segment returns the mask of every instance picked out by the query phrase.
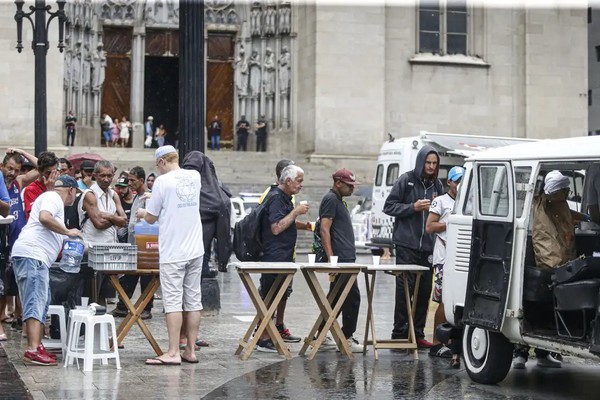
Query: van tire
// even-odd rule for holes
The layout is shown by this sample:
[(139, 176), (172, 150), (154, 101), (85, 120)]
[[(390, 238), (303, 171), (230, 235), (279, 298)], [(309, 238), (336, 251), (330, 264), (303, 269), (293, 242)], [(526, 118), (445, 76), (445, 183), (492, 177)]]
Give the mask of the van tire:
[(509, 342), (503, 334), (486, 330), (481, 328), (466, 325), (464, 330), (463, 339), (463, 346), (465, 366), (469, 376), (475, 382), (482, 384), (495, 384), (502, 381), (508, 373), (511, 366), (513, 355), (513, 344)]

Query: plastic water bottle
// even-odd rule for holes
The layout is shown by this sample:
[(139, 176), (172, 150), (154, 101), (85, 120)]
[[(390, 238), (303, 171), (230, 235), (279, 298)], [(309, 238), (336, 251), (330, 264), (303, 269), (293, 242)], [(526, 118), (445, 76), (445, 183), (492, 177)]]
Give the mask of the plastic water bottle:
[(59, 268), (65, 272), (70, 273), (77, 273), (80, 271), (80, 267), (81, 261), (83, 257), (85, 246), (84, 242), (81, 238), (75, 237), (76, 238), (68, 237), (63, 242), (63, 247), (62, 256), (59, 264)]

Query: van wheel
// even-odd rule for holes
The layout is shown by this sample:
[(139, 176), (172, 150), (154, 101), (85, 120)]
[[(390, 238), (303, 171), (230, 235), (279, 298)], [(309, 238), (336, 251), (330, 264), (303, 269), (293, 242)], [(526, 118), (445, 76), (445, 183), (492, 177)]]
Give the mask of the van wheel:
[(484, 329), (470, 326), (465, 326), (463, 337), (463, 347), (466, 370), (473, 381), (483, 384), (495, 384), (503, 380), (509, 372), (513, 356), (513, 344), (508, 341), (505, 336), (500, 333), (494, 332), (490, 332)]
[(379, 248), (375, 249), (371, 249), (372, 256), (373, 255), (378, 256), (382, 256), (384, 254), (384, 250)]

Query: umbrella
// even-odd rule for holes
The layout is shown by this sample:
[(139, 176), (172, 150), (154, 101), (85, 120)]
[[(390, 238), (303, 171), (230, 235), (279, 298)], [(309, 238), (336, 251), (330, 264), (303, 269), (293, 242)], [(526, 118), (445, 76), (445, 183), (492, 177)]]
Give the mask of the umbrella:
[(86, 153), (81, 153), (70, 155), (66, 157), (72, 164), (75, 171), (79, 169), (80, 168), (80, 164), (85, 160), (89, 160), (95, 162), (99, 161), (104, 160), (103, 157), (95, 153), (90, 153), (84, 152)]

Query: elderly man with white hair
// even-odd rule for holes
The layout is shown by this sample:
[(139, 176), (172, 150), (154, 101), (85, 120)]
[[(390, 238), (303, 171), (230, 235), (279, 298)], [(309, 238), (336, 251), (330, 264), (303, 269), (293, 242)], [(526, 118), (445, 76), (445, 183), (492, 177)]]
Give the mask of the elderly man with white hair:
[[(304, 177), (304, 171), (296, 165), (289, 165), (282, 170), (278, 186), (270, 190), (263, 203), (266, 209), (261, 224), (264, 247), (262, 261), (279, 262), (294, 262), (294, 252), (297, 236), (296, 218), (308, 212), (310, 206), (304, 202), (295, 206), (292, 202), (292, 196), (298, 194), (302, 188)], [(274, 283), (276, 275), (270, 274), (262, 274), (260, 280), (261, 294), (264, 298)], [(277, 351), (268, 334), (264, 333), (257, 345), (257, 350), (264, 352), (273, 352)]]

